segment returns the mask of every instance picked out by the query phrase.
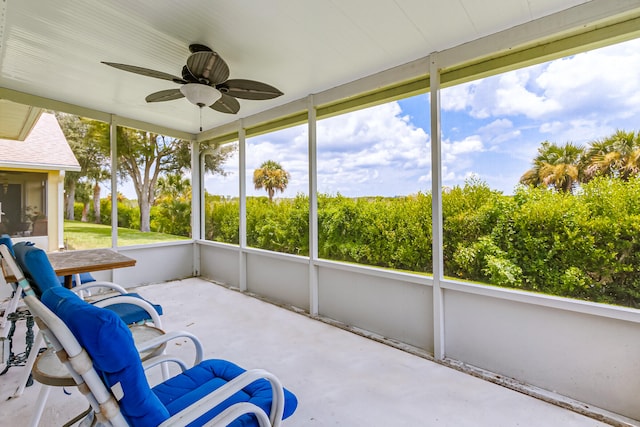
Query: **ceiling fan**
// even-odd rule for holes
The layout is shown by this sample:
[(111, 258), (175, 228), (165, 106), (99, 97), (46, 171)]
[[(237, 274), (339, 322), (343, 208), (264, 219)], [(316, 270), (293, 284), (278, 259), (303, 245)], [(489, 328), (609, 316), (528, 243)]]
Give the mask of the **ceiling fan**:
[(164, 90), (150, 94), (145, 98), (147, 102), (158, 102), (174, 100), (185, 97), (192, 103), (202, 108), (206, 106), (223, 113), (236, 114), (240, 109), (240, 105), (236, 98), (255, 100), (262, 100), (271, 99), (283, 95), (281, 91), (270, 85), (257, 81), (242, 79), (228, 79), (230, 72), (228, 66), (218, 53), (207, 46), (200, 44), (192, 44), (188, 47), (191, 53), (182, 69), (181, 77), (158, 71), (131, 65), (122, 64), (102, 61), (103, 64), (126, 71), (142, 75), (171, 81), (181, 85), (181, 88)]

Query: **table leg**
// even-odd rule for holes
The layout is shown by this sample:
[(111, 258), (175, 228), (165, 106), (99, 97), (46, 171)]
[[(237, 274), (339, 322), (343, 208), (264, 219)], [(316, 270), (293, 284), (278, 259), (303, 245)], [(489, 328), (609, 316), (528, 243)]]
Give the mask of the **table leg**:
[(36, 359), (40, 352), (40, 347), (43, 343), (43, 336), (41, 331), (38, 331), (30, 353), (26, 362), (25, 367), (20, 380), (19, 385), (14, 394), (13, 397), (17, 397), (21, 396), (24, 391), (25, 387), (29, 385), (31, 378), (31, 372), (34, 365)]
[(73, 276), (71, 275), (68, 275), (64, 276), (64, 285), (67, 289), (71, 289), (73, 284)]

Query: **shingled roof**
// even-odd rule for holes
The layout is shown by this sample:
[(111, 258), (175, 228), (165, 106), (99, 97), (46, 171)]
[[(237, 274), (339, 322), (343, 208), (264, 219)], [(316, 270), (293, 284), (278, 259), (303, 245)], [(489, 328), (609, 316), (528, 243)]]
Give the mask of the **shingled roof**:
[(80, 171), (80, 166), (68, 143), (60, 126), (53, 113), (43, 113), (27, 137), (23, 141), (0, 139), (0, 167), (26, 169), (51, 170)]

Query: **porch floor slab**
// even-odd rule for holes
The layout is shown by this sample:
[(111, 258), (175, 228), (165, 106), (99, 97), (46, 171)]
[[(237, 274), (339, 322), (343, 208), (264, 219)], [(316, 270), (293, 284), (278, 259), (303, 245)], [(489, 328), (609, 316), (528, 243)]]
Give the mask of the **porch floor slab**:
[[(277, 306), (198, 278), (137, 287), (135, 291), (164, 308), (163, 325), (165, 330), (185, 330), (199, 337), (205, 348), (205, 358), (218, 358), (230, 360), (245, 368), (263, 368), (277, 375), (285, 386), (295, 393), (299, 400), (298, 409), (292, 417), (285, 421), (284, 426), (488, 426), (495, 427), (532, 426), (595, 427), (607, 424), (469, 375)], [(24, 368), (14, 367), (0, 378), (0, 421), (1, 425), (24, 426), (28, 425), (41, 385), (36, 383), (26, 389), (22, 396), (11, 399)], [(52, 388), (40, 426), (60, 426), (87, 407), (85, 400), (76, 389)], [(168, 352), (182, 355), (192, 361), (193, 347), (186, 341), (180, 340), (168, 346)], [(151, 381), (157, 381), (159, 373), (153, 372)]]

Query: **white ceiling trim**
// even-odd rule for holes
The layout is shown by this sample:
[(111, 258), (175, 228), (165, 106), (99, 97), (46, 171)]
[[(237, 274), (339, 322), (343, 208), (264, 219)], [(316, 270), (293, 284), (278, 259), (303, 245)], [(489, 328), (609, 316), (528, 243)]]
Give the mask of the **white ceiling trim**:
[(542, 43), (553, 37), (557, 39), (608, 23), (616, 22), (640, 14), (640, 0), (593, 0), (556, 13), (479, 39), (477, 39), (439, 53), (439, 63), (441, 68), (448, 68), (456, 66), (486, 57), (523, 47), (535, 41)]

